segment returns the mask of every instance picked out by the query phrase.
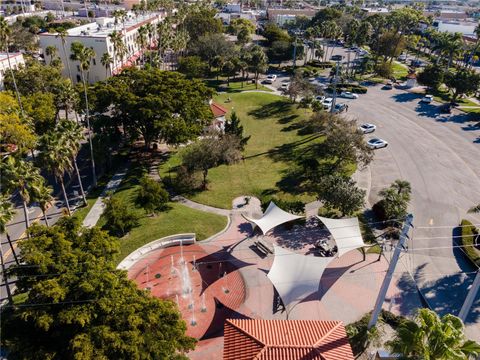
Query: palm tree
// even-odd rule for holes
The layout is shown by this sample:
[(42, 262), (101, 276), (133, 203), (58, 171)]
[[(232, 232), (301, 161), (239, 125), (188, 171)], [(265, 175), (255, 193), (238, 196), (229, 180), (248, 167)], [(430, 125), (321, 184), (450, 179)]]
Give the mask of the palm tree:
[(6, 191), (13, 192), (17, 190), (22, 200), (25, 220), (25, 223), (27, 230), (30, 226), (30, 222), (28, 212), (28, 204), (30, 203), (33, 185), (40, 180), (40, 176), (39, 169), (34, 166), (31, 162), (22, 159), (18, 159), (13, 156), (9, 156), (6, 160), (2, 161), (0, 169), (2, 183), (5, 187)]
[(57, 48), (55, 46), (51, 45), (49, 46), (47, 46), (45, 50), (45, 54), (46, 56), (50, 56), (50, 65), (51, 65), (54, 58), (57, 53)]
[(5, 18), (0, 16), (0, 49), (6, 51), (8, 65), (12, 79), (17, 99), (22, 115), (24, 116), (23, 108), (15, 77), (11, 63), (10, 59), (9, 50), (9, 45), (11, 30)]
[(396, 330), (396, 334), (393, 340), (387, 342), (393, 353), (400, 354), (404, 358), (415, 360), (439, 360), (462, 359), (472, 359), (480, 354), (480, 345), (473, 341), (465, 339), (463, 322), (457, 317), (450, 314), (446, 314), (441, 318), (433, 311), (429, 309), (420, 309), (414, 321), (408, 321), (402, 322)]
[(404, 180), (397, 179), (392, 183), (391, 187), (397, 190), (397, 194), (402, 194), (402, 195), (411, 193), (411, 186), (409, 182)]
[(73, 82), (74, 80), (72, 76), (71, 68), (70, 66), (70, 62), (68, 61), (69, 57), (67, 54), (66, 47), (66, 39), (68, 35), (68, 31), (62, 28), (58, 30), (56, 36), (54, 37), (58, 38), (59, 37), (61, 39), (62, 47), (65, 59), (67, 66), (68, 71), (70, 80)]
[(72, 164), (70, 158), (70, 152), (66, 145), (61, 138), (61, 134), (57, 132), (51, 132), (43, 135), (40, 141), (40, 146), (41, 152), (40, 157), (40, 161), (45, 168), (53, 174), (56, 180), (60, 183), (67, 210), (69, 217), (71, 214), (71, 210), (63, 179), (65, 172), (70, 172), (72, 169)]
[(97, 185), (97, 181), (95, 165), (93, 148), (92, 137), (92, 133), (90, 125), (89, 112), (89, 106), (85, 73), (89, 72), (91, 59), (95, 57), (95, 53), (93, 49), (85, 47), (82, 43), (77, 42), (73, 42), (71, 46), (71, 52), (72, 50), (71, 59), (74, 60), (79, 61), (80, 65), (81, 77), (83, 85), (84, 90), (85, 104), (86, 113), (85, 118), (86, 119), (89, 137), (89, 141), (91, 160), (93, 180), (93, 185), (96, 186)]
[(104, 53), (101, 58), (101, 63), (106, 69), (106, 77), (108, 77), (108, 74), (110, 70), (110, 75), (112, 74), (111, 67), (112, 62), (113, 64), (113, 59), (108, 53)]
[(142, 65), (146, 64), (145, 63), (145, 51), (147, 43), (147, 38), (148, 30), (145, 26), (141, 26), (138, 30), (138, 37), (137, 35), (136, 41), (139, 47), (142, 54)]
[(119, 66), (116, 66), (117, 60), (119, 57), (120, 59), (120, 67), (124, 66), (123, 65), (123, 61), (125, 53), (125, 45), (123, 41), (122, 34), (115, 30), (113, 32), (109, 34), (109, 38), (112, 43), (114, 52), (113, 56), (114, 60), (113, 66), (115, 70)]
[(12, 220), (15, 213), (13, 206), (9, 199), (6, 195), (0, 195), (0, 234), (6, 234), (7, 240), (8, 242), (16, 263), (18, 266), (19, 262), (17, 256), (10, 237), (7, 232), (7, 224)]
[(66, 148), (70, 153), (71, 161), (74, 167), (77, 177), (83, 202), (86, 207), (87, 202), (82, 181), (78, 167), (76, 158), (80, 149), (80, 142), (84, 139), (83, 130), (81, 126), (74, 122), (67, 120), (60, 122), (57, 127), (57, 131), (61, 134), (62, 141), (63, 141)]
[(44, 220), (47, 227), (49, 226), (48, 219), (46, 213), (51, 203), (54, 199), (52, 195), (53, 189), (51, 186), (46, 185), (43, 179), (37, 183), (33, 184), (33, 201), (37, 202), (43, 214)]

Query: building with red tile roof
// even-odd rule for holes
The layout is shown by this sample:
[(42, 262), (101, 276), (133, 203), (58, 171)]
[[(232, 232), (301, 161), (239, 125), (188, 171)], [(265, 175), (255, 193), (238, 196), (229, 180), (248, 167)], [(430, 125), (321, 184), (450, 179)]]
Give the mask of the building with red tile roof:
[(210, 108), (212, 112), (213, 116), (213, 120), (211, 125), (218, 130), (222, 131), (223, 133), (225, 126), (226, 119), (225, 115), (227, 114), (227, 109), (212, 101), (210, 101)]
[(223, 360), (230, 360), (279, 360), (353, 360), (354, 358), (343, 323), (339, 321), (297, 320), (273, 320), (251, 319), (227, 319), (224, 325), (224, 341)]

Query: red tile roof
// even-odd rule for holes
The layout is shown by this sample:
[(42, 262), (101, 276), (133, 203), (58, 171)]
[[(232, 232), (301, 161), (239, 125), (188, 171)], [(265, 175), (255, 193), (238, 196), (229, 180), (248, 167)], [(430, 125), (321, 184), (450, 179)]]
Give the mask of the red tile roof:
[(213, 102), (210, 103), (210, 108), (215, 118), (223, 116), (227, 113), (227, 110), (221, 106)]
[(253, 359), (264, 360), (280, 359), (285, 360), (354, 360), (353, 354), (342, 322), (336, 321), (296, 320), (272, 320), (250, 319), (227, 319), (224, 328), (224, 360), (249, 360)]

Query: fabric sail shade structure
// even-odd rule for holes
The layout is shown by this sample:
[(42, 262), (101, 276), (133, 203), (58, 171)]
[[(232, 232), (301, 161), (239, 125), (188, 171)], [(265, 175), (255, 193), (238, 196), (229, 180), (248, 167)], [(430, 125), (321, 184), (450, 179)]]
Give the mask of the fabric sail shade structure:
[(270, 230), (281, 224), (298, 219), (303, 218), (303, 216), (294, 215), (287, 212), (278, 207), (274, 202), (270, 202), (268, 207), (260, 219), (255, 219), (242, 215), (246, 220), (253, 224), (253, 227), (258, 226), (264, 235)]
[(267, 275), (280, 296), (285, 307), (299, 302), (309, 295), (318, 291), (321, 276), (328, 265), (335, 257), (317, 257), (294, 253), (274, 244), (274, 260), (271, 269)]
[(338, 255), (339, 257), (351, 250), (366, 246), (365, 245), (361, 233), (358, 218), (337, 219), (333, 219), (317, 216), (320, 221), (324, 224), (334, 239), (338, 249)]

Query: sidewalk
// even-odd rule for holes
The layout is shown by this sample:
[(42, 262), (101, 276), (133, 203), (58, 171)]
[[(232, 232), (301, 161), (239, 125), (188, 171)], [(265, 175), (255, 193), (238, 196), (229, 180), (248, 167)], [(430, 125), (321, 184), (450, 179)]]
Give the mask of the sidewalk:
[(117, 173), (115, 173), (102, 192), (94, 204), (85, 218), (82, 225), (88, 228), (95, 226), (103, 212), (104, 208), (103, 200), (109, 191), (115, 191), (120, 185), (123, 179), (126, 175), (129, 167), (128, 163), (124, 168), (120, 169)]

